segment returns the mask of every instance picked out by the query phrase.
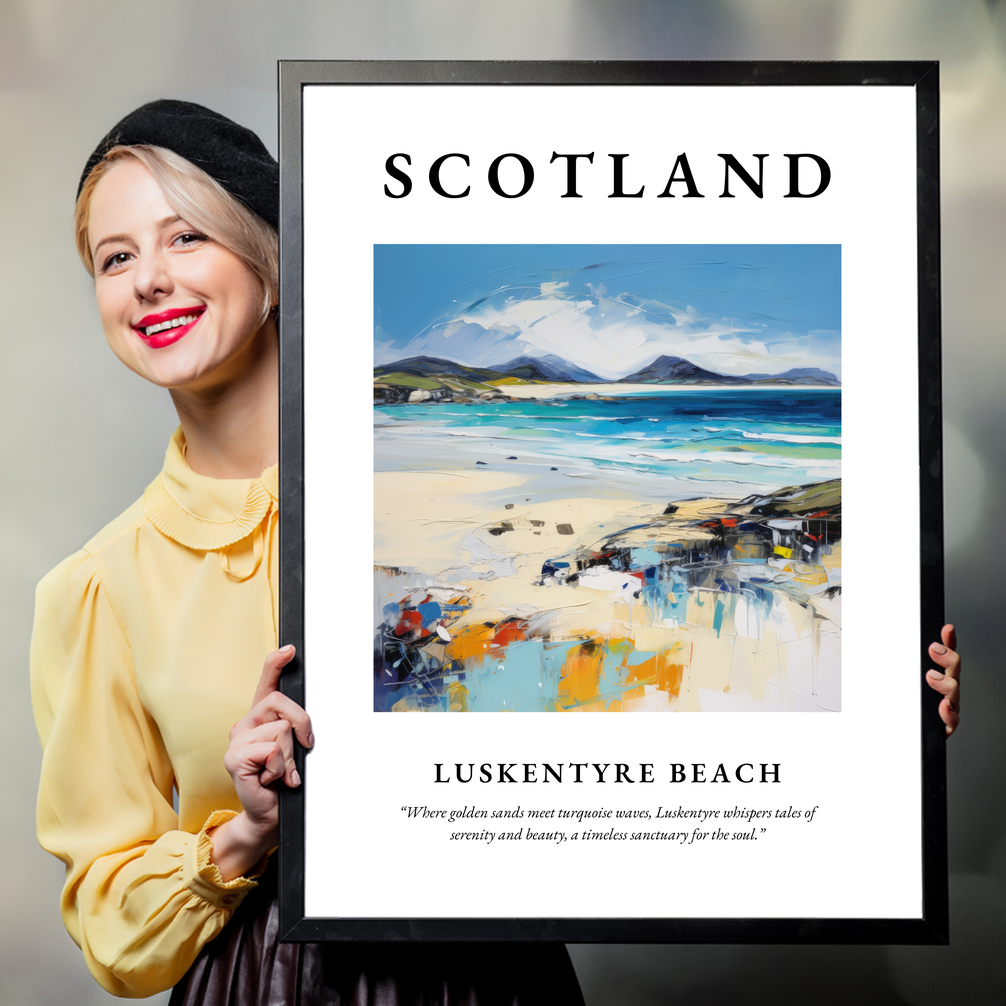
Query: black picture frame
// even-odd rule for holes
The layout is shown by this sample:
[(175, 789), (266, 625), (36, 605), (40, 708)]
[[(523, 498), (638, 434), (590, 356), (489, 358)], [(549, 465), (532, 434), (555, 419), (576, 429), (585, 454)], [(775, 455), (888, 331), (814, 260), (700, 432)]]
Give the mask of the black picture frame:
[(944, 610), (940, 344), (939, 75), (936, 62), (526, 62), (282, 61), (279, 66), (281, 197), (280, 221), (281, 445), (281, 560), (280, 641), (298, 646), (297, 657), (284, 674), (281, 688), (310, 711), (309, 652), (304, 649), (304, 532), (304, 484), (302, 126), (302, 97), (305, 86), (416, 84), (450, 87), (459, 84), (510, 87), (526, 85), (687, 85), (765, 87), (811, 86), (914, 87), (916, 111), (920, 493), (921, 631), (918, 650), (922, 720), (919, 751), (922, 771), (922, 815), (918, 832), (923, 864), (921, 917), (908, 919), (796, 918), (320, 918), (305, 915), (305, 806), (311, 795), (310, 759), (299, 749), (296, 758), (304, 784), (299, 790), (282, 790), (279, 865), (281, 933), (286, 941), (524, 941), (680, 943), (937, 944), (949, 942), (944, 728), (937, 715), (939, 697), (924, 684), (928, 642), (938, 639)]

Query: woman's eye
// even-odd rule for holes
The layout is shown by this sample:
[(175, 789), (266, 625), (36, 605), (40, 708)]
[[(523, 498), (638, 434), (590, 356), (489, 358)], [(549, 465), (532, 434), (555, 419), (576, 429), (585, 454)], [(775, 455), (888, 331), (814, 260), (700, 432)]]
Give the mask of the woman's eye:
[(106, 272), (113, 271), (130, 260), (130, 254), (126, 252), (119, 252), (111, 255), (105, 259), (102, 268), (102, 272)]
[(174, 240), (175, 244), (182, 247), (188, 247), (205, 242), (207, 240), (206, 236), (198, 232), (191, 231), (185, 232), (177, 236)]

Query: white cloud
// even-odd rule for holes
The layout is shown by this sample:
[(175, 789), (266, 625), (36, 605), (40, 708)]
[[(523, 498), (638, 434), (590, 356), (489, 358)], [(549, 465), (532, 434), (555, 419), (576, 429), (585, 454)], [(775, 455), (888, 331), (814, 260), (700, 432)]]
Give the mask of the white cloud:
[(563, 296), (558, 290), (567, 284), (543, 283), (541, 296), (490, 298), (415, 338), (406, 347), (380, 363), (415, 355), (443, 356), (472, 365), (493, 366), (524, 354), (534, 357), (553, 355), (582, 367), (606, 379), (618, 379), (639, 370), (661, 355), (682, 357), (699, 366), (725, 375), (780, 374), (797, 367), (817, 367), (840, 376), (840, 359), (837, 354), (808, 350), (808, 343), (828, 344), (819, 332), (813, 337), (771, 330), (763, 325), (742, 324), (735, 319), (703, 316), (691, 305), (682, 310), (662, 303), (608, 295), (602, 287), (592, 288), (593, 298)]

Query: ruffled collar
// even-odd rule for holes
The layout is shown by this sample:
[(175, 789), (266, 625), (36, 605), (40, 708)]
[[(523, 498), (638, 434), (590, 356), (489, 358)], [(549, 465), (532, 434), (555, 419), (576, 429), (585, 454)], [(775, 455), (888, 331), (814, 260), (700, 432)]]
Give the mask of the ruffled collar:
[(258, 479), (217, 479), (197, 474), (187, 464), (184, 454), (184, 438), (180, 426), (171, 437), (162, 471), (146, 490), (143, 499), (144, 514), (157, 529), (183, 546), (200, 551), (212, 551), (226, 548), (248, 536), (259, 526), (271, 507), (275, 509), (278, 502), (278, 465), (267, 468)]

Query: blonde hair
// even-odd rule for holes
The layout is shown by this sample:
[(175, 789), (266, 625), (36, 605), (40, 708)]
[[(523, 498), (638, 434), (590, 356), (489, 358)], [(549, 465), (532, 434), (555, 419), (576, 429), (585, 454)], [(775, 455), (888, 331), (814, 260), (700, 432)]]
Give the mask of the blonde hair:
[(76, 202), (74, 224), (76, 248), (82, 262), (93, 279), (95, 271), (88, 239), (90, 202), (97, 184), (115, 162), (129, 158), (137, 160), (148, 169), (163, 192), (170, 207), (186, 222), (238, 256), (259, 279), (263, 288), (263, 324), (278, 299), (278, 235), (274, 228), (244, 205), (199, 167), (169, 149), (146, 145), (114, 146), (92, 169), (84, 183)]

